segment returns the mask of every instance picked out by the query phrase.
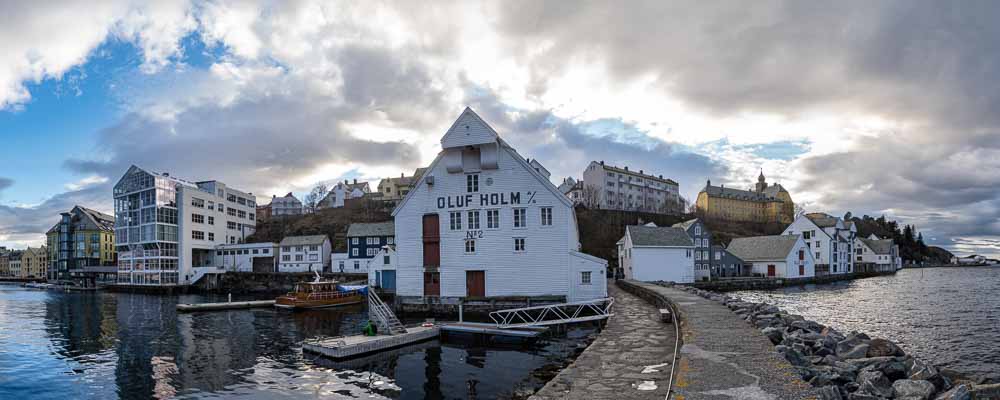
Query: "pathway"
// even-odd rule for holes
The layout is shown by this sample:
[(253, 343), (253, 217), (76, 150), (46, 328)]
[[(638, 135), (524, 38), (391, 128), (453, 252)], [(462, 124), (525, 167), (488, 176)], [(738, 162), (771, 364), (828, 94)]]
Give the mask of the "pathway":
[(674, 326), (659, 322), (658, 309), (639, 298), (620, 289), (612, 283), (608, 288), (608, 293), (616, 299), (613, 308), (614, 316), (610, 318), (598, 337), (575, 361), (530, 398), (536, 400), (559, 399), (664, 399), (675, 341)]

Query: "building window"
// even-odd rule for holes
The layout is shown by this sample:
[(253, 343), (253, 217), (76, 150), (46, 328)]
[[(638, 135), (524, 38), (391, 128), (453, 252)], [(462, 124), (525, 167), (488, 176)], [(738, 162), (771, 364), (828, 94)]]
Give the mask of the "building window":
[(721, 251), (717, 251), (715, 254), (715, 259), (717, 260), (721, 260), (722, 256), (722, 252)]
[(385, 265), (389, 265), (390, 263), (390, 256), (386, 255), (387, 256), (383, 256), (383, 264)]
[(359, 270), (360, 266), (360, 262), (358, 261), (354, 261), (354, 268), (355, 270)]
[(589, 271), (582, 271), (581, 274), (581, 284), (588, 285), (592, 284), (591, 283), (591, 272)]
[(475, 253), (476, 249), (476, 241), (474, 240), (466, 240), (465, 243), (465, 253), (467, 254), (471, 254)]
[(500, 210), (496, 209), (487, 210), (487, 229), (498, 229), (500, 224)]
[(192, 239), (199, 240), (204, 240), (205, 236), (203, 231), (192, 231)]
[(461, 212), (450, 212), (449, 216), (450, 224), (450, 230), (462, 230), (461, 216)]
[(302, 254), (296, 254), (295, 257), (295, 261), (304, 261), (304, 258)]
[(479, 174), (471, 174), (466, 176), (467, 178), (467, 192), (479, 192)]
[(210, 225), (214, 225), (214, 217), (212, 216), (208, 216), (207, 219), (208, 224)]
[(356, 245), (359, 244), (359, 238), (355, 237), (353, 238), (352, 239), (352, 244)]
[(702, 234), (701, 227), (699, 226), (695, 226), (695, 234), (696, 236), (700, 236)]
[(513, 228), (526, 228), (526, 208), (513, 208)]
[(552, 226), (552, 207), (541, 207), (541, 225), (546, 226)]
[(204, 223), (204, 216), (200, 214), (191, 214), (191, 216), (192, 222), (197, 223)]
[(472, 229), (476, 230), (480, 229), (480, 213), (478, 210), (468, 211), (468, 229)]
[(394, 243), (394, 237), (390, 236), (391, 237), (387, 237), (387, 244), (389, 245), (393, 245)]
[(375, 254), (377, 249), (373, 248), (368, 248), (367, 247), (366, 252), (367, 257), (373, 257)]
[(355, 248), (353, 248), (352, 251), (352, 256), (357, 257), (359, 253), (359, 249)]
[(318, 251), (318, 246), (316, 245), (310, 245), (309, 248), (310, 251)]
[(214, 233), (212, 232), (208, 232), (207, 236), (209, 241), (214, 241)]
[(310, 254), (309, 257), (309, 261), (318, 261), (319, 259), (317, 254)]
[(691, 258), (692, 256), (692, 250), (690, 249), (686, 249), (686, 258)]
[(525, 250), (525, 238), (514, 238), (514, 251), (517, 252), (524, 252)]

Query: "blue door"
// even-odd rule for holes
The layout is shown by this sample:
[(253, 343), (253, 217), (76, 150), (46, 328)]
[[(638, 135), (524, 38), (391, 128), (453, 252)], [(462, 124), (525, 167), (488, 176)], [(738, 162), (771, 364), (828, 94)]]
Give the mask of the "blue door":
[(375, 277), (374, 284), (379, 287), (381, 287), (381, 271), (376, 270), (375, 273)]
[(388, 290), (396, 290), (396, 270), (383, 270), (382, 273), (381, 288)]

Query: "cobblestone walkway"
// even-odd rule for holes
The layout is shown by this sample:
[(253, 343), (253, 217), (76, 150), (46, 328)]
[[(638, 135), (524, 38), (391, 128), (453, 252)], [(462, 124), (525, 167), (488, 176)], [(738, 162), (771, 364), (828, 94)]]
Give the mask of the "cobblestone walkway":
[(659, 322), (658, 310), (647, 302), (620, 289), (611, 283), (608, 288), (608, 293), (615, 298), (614, 313), (599, 336), (575, 361), (530, 398), (535, 400), (558, 399), (664, 399), (675, 341), (673, 326)]
[(769, 340), (726, 307), (714, 301), (677, 289), (650, 284), (635, 283), (640, 286), (659, 293), (669, 299), (679, 308), (682, 319), (682, 330), (683, 344), (680, 353), (672, 398), (689, 400), (706, 399), (729, 399), (774, 400), (816, 398), (816, 393), (812, 387), (800, 379), (786, 360), (777, 353)]

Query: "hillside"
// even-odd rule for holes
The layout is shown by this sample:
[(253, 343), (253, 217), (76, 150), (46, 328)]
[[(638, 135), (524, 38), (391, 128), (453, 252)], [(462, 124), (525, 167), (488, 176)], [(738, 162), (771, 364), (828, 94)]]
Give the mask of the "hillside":
[(381, 206), (380, 202), (370, 202), (366, 204), (356, 204), (348, 207), (323, 209), (305, 215), (277, 217), (258, 223), (256, 232), (247, 238), (247, 242), (280, 242), (285, 236), (312, 235), (325, 234), (331, 239), (335, 253), (347, 251), (346, 238), (346, 232), (351, 223), (360, 222), (378, 222), (391, 220), (391, 210)]

